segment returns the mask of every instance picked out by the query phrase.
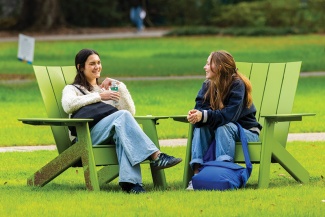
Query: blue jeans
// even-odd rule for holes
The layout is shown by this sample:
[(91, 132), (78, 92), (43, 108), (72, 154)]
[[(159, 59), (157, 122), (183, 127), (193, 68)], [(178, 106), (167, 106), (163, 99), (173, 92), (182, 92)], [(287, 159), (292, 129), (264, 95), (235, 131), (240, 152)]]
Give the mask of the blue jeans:
[(119, 165), (119, 182), (127, 182), (135, 184), (138, 183), (142, 183), (140, 163), (147, 159), (152, 154), (159, 150), (155, 145), (143, 131), (132, 115), (127, 110), (120, 110), (106, 117), (96, 124), (91, 130), (91, 138), (94, 146), (108, 143), (113, 141), (116, 145), (116, 149)]
[(140, 16), (141, 10), (142, 12), (142, 7), (140, 6), (136, 7), (132, 7), (130, 10), (130, 18), (132, 22), (136, 25), (138, 31), (139, 31), (143, 30), (144, 26), (143, 24), (143, 20)]
[[(208, 127), (194, 128), (193, 134), (192, 147), (192, 159), (190, 164), (193, 169), (193, 164), (203, 164), (203, 157), (206, 153), (210, 144), (212, 143), (213, 139), (216, 139), (216, 151), (215, 155), (216, 157), (216, 161), (228, 161), (233, 162), (235, 153), (235, 143), (240, 141), (239, 132), (237, 126), (233, 123), (229, 123), (219, 127), (215, 130), (213, 130)], [(259, 141), (259, 136), (251, 131), (244, 129), (248, 142), (255, 142)]]

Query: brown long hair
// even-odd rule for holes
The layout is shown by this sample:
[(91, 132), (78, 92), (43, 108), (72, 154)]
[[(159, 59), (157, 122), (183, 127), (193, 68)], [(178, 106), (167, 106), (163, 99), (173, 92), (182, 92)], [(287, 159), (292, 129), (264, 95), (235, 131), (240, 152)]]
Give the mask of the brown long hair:
[[(77, 72), (76, 76), (74, 80), (73, 84), (77, 84), (82, 86), (86, 88), (89, 92), (90, 91), (94, 88), (93, 87), (87, 80), (84, 73), (85, 65), (86, 62), (89, 56), (93, 54), (99, 55), (95, 50), (89, 49), (82, 49), (76, 54), (75, 59), (75, 65)], [(97, 77), (96, 81), (97, 85), (99, 84), (98, 79)]]
[[(240, 79), (244, 82), (245, 86), (245, 94), (246, 106), (249, 108), (252, 104), (252, 87), (249, 79), (239, 72), (236, 66), (235, 60), (229, 52), (223, 50), (217, 51), (211, 53), (210, 63), (211, 71), (217, 74), (215, 80), (210, 80), (210, 84), (204, 97), (206, 101), (209, 97), (209, 99), (212, 110), (223, 109), (224, 107), (224, 103), (227, 96), (230, 90), (231, 84), (235, 79)], [(216, 68), (211, 68), (213, 64)]]

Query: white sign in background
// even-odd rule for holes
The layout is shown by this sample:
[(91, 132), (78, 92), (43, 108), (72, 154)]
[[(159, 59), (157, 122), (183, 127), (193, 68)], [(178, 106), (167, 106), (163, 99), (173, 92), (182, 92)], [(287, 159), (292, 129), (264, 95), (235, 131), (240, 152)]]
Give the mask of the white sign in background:
[(18, 53), (18, 59), (27, 63), (32, 64), (34, 56), (34, 52), (35, 40), (33, 37), (31, 37), (21, 34), (19, 34), (19, 38)]

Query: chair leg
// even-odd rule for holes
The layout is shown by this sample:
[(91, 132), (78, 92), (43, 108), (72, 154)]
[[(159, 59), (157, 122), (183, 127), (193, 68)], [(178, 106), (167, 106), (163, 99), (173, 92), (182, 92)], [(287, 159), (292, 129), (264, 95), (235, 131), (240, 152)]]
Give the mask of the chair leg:
[(110, 182), (119, 176), (119, 165), (108, 165), (110, 166), (105, 166), (97, 172), (98, 174), (98, 176), (99, 184), (102, 185)]
[(82, 159), (82, 164), (84, 172), (85, 183), (88, 190), (90, 190), (99, 191), (100, 189), (99, 185), (97, 172), (93, 154), (86, 154), (88, 155), (83, 155), (81, 159)]
[(262, 140), (261, 155), (260, 164), (258, 180), (258, 188), (268, 188), (270, 179), (270, 172), (272, 152), (272, 144), (274, 143), (273, 139), (274, 139), (273, 135), (274, 131), (274, 122), (269, 122), (265, 120), (265, 122), (264, 126), (266, 126), (264, 130), (263, 141)]
[(308, 183), (310, 177), (308, 171), (291, 155), (281, 144), (277, 143), (273, 145), (273, 156), (278, 163), (297, 181), (299, 181), (303, 183)]
[(193, 133), (193, 125), (191, 124), (189, 124), (188, 136), (187, 143), (186, 153), (185, 160), (184, 168), (183, 181), (183, 188), (187, 188), (188, 184), (191, 179), (193, 175), (193, 171), (190, 166), (191, 156), (192, 143)]
[(74, 145), (68, 149), (63, 152), (58, 156), (48, 163), (43, 167), (32, 175), (32, 176), (27, 179), (27, 185), (33, 186), (37, 186), (41, 187), (45, 185), (51, 181), (63, 172), (80, 159), (81, 159), (80, 151), (80, 147), (78, 145)]
[(80, 145), (82, 165), (83, 166), (85, 182), (87, 189), (90, 190), (99, 191), (100, 189), (98, 179), (97, 171), (94, 156), (92, 144), (90, 137), (90, 133), (89, 131), (88, 124), (84, 124), (82, 125), (76, 126), (77, 134), (79, 135), (78, 138), (78, 142), (71, 147), (78, 145)]
[[(139, 123), (142, 124), (143, 130), (146, 134), (156, 146), (159, 150), (160, 148), (157, 132), (156, 129), (156, 120), (150, 119), (146, 119), (148, 120), (138, 120)], [(164, 170), (154, 170), (150, 165), (151, 169), (151, 172), (154, 185), (154, 186), (159, 188), (163, 190), (167, 188), (166, 178), (165, 175)]]

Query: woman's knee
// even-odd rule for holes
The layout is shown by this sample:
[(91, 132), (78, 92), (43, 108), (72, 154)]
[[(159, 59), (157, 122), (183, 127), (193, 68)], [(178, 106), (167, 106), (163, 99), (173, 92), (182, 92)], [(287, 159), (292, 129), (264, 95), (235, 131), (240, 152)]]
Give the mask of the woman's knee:
[(130, 112), (126, 110), (120, 110), (114, 113), (115, 114), (119, 117), (122, 117), (126, 119), (132, 118), (133, 119), (134, 118)]
[(237, 130), (237, 126), (233, 123), (230, 123), (223, 125), (217, 128), (215, 134), (216, 137), (225, 136), (233, 135), (234, 136), (236, 134)]

